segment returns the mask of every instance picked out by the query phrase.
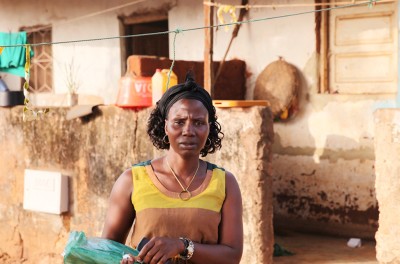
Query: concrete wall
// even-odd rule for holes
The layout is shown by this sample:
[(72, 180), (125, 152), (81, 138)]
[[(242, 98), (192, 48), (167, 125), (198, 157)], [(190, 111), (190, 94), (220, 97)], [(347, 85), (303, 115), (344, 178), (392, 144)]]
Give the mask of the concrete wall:
[(376, 234), (376, 242), (377, 260), (381, 263), (400, 263), (400, 229), (398, 223), (400, 212), (399, 198), (400, 188), (399, 174), (400, 166), (398, 158), (400, 154), (400, 113), (399, 109), (380, 109), (375, 114), (375, 133), (376, 160), (375, 164), (376, 170), (376, 184), (375, 182), (376, 193), (379, 205), (379, 228)]
[(290, 227), (308, 231), (325, 233), (344, 236), (373, 237), (378, 224), (377, 218), (378, 210), (374, 188), (375, 179), (374, 164), (375, 159), (373, 141), (374, 137), (372, 112), (376, 103), (374, 99), (363, 96), (358, 97), (348, 96), (315, 95), (310, 97), (301, 114), (289, 123), (275, 124), (274, 128), (276, 135), (273, 147), (274, 189), (274, 207), (276, 227), (286, 228)]
[[(63, 263), (60, 255), (66, 244), (69, 232), (74, 230), (83, 231), (89, 236), (99, 236), (102, 230), (107, 206), (108, 197), (115, 180), (122, 172), (132, 164), (149, 159), (163, 153), (153, 149), (146, 133), (146, 121), (151, 109), (139, 111), (125, 110), (110, 106), (104, 106), (96, 109), (92, 115), (80, 119), (66, 120), (67, 108), (52, 108), (44, 120), (26, 123), (22, 122), (22, 107), (0, 108), (0, 263)], [(262, 107), (232, 109), (218, 109), (217, 113), (225, 135), (222, 150), (206, 158), (232, 172), (237, 178), (242, 191), (244, 212), (243, 218), (245, 239), (243, 263), (272, 263), (273, 242), (272, 211), (272, 194), (271, 147), (273, 138), (272, 119), (269, 109)], [(24, 169), (35, 169), (49, 171), (58, 171), (69, 177), (69, 212), (60, 215), (23, 210), (24, 184)]]

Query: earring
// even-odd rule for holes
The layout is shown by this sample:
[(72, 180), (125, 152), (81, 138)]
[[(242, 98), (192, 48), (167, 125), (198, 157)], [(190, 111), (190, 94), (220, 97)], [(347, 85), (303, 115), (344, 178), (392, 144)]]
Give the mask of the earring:
[(212, 142), (210, 138), (207, 138), (207, 140), (205, 146), (206, 147), (210, 147), (212, 143)]
[(169, 136), (165, 135), (162, 140), (162, 142), (168, 145), (169, 143), (169, 141), (165, 140), (169, 138), (167, 137)]

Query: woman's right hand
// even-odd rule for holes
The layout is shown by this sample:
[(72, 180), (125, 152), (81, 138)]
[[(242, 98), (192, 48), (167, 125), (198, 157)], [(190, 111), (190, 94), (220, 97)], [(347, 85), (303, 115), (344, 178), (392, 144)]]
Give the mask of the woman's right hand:
[(138, 256), (136, 257), (136, 261), (142, 261), (149, 264), (154, 264), (158, 263), (165, 264), (171, 263), (171, 259), (179, 254), (185, 250), (184, 244), (181, 240), (177, 238), (159, 237), (153, 237), (150, 241), (146, 243), (140, 251)]

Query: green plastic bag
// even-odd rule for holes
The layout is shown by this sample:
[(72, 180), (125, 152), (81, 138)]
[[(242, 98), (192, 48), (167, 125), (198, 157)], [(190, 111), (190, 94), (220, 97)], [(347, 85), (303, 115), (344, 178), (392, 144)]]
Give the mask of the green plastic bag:
[(119, 264), (124, 254), (130, 254), (134, 256), (137, 256), (139, 252), (138, 251), (120, 243), (110, 240), (102, 238), (95, 237), (91, 238), (87, 238), (84, 232), (71, 231), (69, 239), (62, 255), (64, 256), (64, 264)]

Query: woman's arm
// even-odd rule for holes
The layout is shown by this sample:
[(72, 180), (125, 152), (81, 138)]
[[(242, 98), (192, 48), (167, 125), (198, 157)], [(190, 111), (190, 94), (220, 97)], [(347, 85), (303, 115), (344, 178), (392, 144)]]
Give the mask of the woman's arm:
[(243, 233), (242, 210), (242, 200), (240, 190), (237, 182), (234, 176), (230, 173), (226, 171), (226, 198), (222, 208), (222, 219), (219, 228), (219, 244), (215, 245), (210, 245), (194, 243), (194, 253), (190, 261), (194, 263), (214, 263), (223, 264), (225, 263), (230, 264), (239, 263), (243, 252)]
[(102, 237), (116, 241), (120, 243), (125, 244), (128, 235), (131, 227), (135, 218), (135, 211), (131, 201), (131, 195), (133, 190), (132, 173), (131, 168), (122, 173), (119, 177), (115, 183), (111, 192), (109, 200), (109, 205), (103, 230)]

